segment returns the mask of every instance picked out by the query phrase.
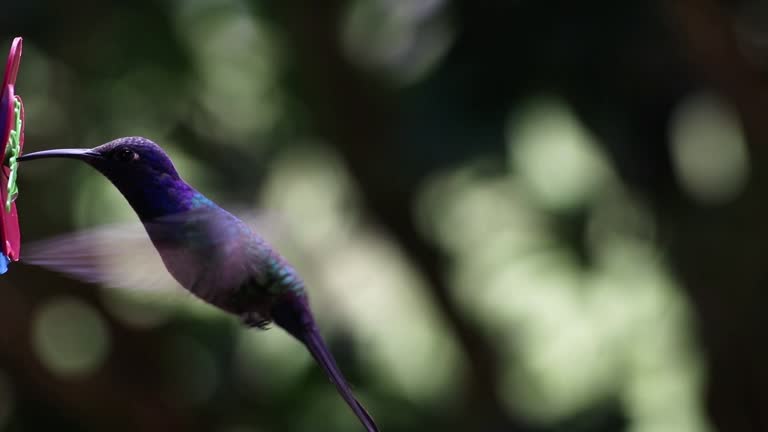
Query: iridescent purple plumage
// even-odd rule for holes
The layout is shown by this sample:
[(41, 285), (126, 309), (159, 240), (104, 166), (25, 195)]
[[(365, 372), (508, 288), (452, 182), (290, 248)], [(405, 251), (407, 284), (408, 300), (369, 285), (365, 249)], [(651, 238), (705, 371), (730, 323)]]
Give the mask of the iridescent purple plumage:
[[(196, 296), (209, 303), (237, 316), (247, 325), (261, 327), (272, 321), (303, 343), (334, 384), (341, 395), (369, 432), (379, 431), (373, 420), (356, 399), (321, 336), (310, 309), (303, 282), (293, 267), (244, 222), (212, 202), (181, 179), (169, 158), (161, 148), (151, 141), (140, 137), (120, 138), (90, 150), (54, 150), (24, 155), (20, 161), (49, 157), (68, 157), (85, 161), (102, 173), (121, 191), (137, 214), (168, 271), (179, 284)], [(90, 281), (98, 280), (88, 269), (56, 265), (50, 257), (41, 255), (36, 263), (69, 273)], [(66, 248), (66, 244), (56, 246)]]

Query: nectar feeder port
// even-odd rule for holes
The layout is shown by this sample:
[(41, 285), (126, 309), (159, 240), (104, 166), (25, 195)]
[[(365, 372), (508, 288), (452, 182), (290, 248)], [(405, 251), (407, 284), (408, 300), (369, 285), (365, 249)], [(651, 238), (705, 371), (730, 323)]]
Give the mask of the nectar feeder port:
[(0, 179), (0, 255), (0, 274), (5, 273), (10, 261), (18, 261), (20, 254), (20, 235), (18, 215), (14, 201), (18, 195), (16, 181), (18, 169), (18, 163), (17, 158), (21, 155), (24, 141), (24, 109), (21, 97), (15, 93), (15, 85), (20, 63), (22, 51), (22, 37), (15, 37), (12, 43), (2, 81), (0, 104), (0, 152), (3, 156)]

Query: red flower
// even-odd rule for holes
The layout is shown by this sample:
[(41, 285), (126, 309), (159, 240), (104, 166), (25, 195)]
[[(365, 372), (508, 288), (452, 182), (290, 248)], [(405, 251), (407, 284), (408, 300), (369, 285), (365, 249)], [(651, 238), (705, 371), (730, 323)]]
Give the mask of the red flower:
[(2, 93), (0, 100), (0, 155), (4, 155), (0, 178), (0, 251), (3, 255), (0, 259), (0, 274), (6, 272), (8, 262), (19, 260), (20, 241), (19, 223), (15, 203), (13, 203), (17, 193), (16, 184), (16, 172), (18, 165), (16, 158), (21, 155), (24, 139), (24, 112), (21, 98), (15, 94), (15, 84), (22, 52), (22, 38), (18, 37), (13, 40), (0, 89)]

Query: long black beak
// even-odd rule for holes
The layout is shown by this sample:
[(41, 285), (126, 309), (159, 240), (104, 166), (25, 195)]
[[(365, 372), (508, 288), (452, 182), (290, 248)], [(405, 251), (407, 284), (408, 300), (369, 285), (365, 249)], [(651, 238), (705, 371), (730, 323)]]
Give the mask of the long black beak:
[(23, 161), (45, 158), (68, 158), (88, 161), (101, 158), (102, 157), (91, 149), (56, 149), (52, 150), (40, 151), (22, 155), (16, 160)]

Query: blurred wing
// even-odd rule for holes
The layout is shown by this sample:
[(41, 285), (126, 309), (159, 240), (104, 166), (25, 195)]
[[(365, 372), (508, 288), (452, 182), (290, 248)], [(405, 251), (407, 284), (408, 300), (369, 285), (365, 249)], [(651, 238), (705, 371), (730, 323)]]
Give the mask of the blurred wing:
[(94, 228), (23, 244), (21, 262), (49, 269), (89, 283), (99, 284), (109, 287), (155, 291), (173, 289), (179, 285), (167, 271), (157, 251), (150, 241), (145, 229), (140, 222)]
[[(195, 294), (211, 302), (221, 286), (234, 286), (238, 281), (234, 280), (246, 270), (248, 255), (242, 251), (242, 242), (232, 241), (232, 234), (224, 232), (231, 225), (215, 223), (221, 221), (217, 212), (205, 208), (156, 219), (144, 225), (139, 222), (110, 225), (76, 232), (34, 242), (25, 242), (20, 262), (49, 269), (89, 283), (100, 284), (107, 287), (149, 291), (171, 291), (178, 289), (180, 285), (169, 272), (147, 233), (149, 229), (155, 238), (171, 240), (157, 242), (167, 263), (174, 263), (175, 277), (189, 287), (196, 286)], [(259, 235), (273, 239), (280, 243), (293, 243), (279, 217), (245, 210), (237, 216)], [(179, 236), (181, 223), (204, 228), (192, 230), (192, 235), (198, 234), (197, 248), (180, 247), (172, 241)], [(229, 241), (225, 246), (221, 241)]]

